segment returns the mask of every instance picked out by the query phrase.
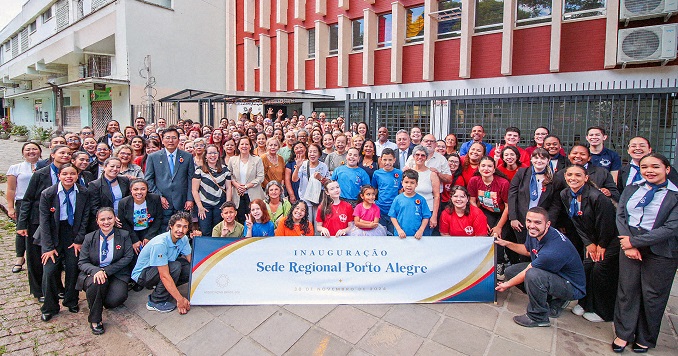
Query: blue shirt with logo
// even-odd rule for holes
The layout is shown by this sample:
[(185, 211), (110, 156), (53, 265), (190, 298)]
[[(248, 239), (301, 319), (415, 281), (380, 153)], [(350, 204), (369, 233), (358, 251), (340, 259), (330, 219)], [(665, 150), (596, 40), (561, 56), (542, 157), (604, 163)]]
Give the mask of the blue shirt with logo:
[(620, 156), (614, 151), (604, 147), (602, 151), (598, 154), (592, 153), (590, 161), (593, 165), (607, 169), (609, 171), (616, 171), (620, 170), (622, 166), (622, 162)]
[(417, 193), (412, 197), (408, 197), (401, 193), (394, 199), (388, 214), (391, 218), (395, 218), (403, 231), (405, 232), (407, 236), (413, 236), (421, 226), (422, 220), (430, 218), (432, 214), (427, 205), (425, 198), (421, 195)]
[(402, 170), (395, 168), (389, 172), (383, 169), (376, 170), (373, 174), (371, 184), (377, 191), (377, 199), (375, 202), (380, 209), (381, 216), (388, 215), (388, 213), (395, 197), (399, 194), (399, 191), (402, 187)]
[(364, 185), (370, 184), (370, 179), (365, 170), (359, 167), (351, 168), (345, 165), (336, 168), (333, 172), (332, 179), (338, 182), (341, 188), (341, 192), (340, 197), (345, 199), (356, 200), (360, 192), (360, 188)]
[(137, 262), (134, 268), (131, 276), (134, 281), (137, 281), (143, 270), (148, 267), (155, 267), (168, 265), (169, 262), (175, 261), (180, 255), (189, 256), (192, 251), (187, 235), (183, 237), (174, 244), (173, 240), (169, 231), (152, 238), (142, 249), (138, 256)]

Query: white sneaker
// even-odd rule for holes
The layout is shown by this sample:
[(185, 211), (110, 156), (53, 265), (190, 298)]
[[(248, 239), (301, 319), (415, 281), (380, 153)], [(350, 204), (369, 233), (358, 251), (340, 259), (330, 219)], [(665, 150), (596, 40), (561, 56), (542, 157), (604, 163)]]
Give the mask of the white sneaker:
[(583, 314), (583, 317), (587, 320), (591, 322), (602, 322), (604, 321), (600, 316), (595, 313), (591, 312), (587, 312)]
[(581, 316), (585, 314), (585, 309), (584, 311), (583, 307), (578, 304), (572, 308), (572, 313), (578, 316)]

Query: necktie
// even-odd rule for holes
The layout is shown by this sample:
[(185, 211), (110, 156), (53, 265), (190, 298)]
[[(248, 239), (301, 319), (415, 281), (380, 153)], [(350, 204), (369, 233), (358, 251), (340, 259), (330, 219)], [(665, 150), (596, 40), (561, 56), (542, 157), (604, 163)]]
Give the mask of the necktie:
[(172, 153), (170, 154), (169, 155), (169, 163), (170, 173), (172, 177), (174, 174), (174, 154)]
[(78, 181), (81, 185), (85, 186), (85, 181), (83, 177), (82, 176), (81, 174)]
[(69, 189), (68, 190), (64, 189), (66, 205), (68, 218), (68, 222), (71, 227), (74, 223), (74, 209), (70, 199), (70, 194), (74, 191), (75, 187), (74, 186)]
[(632, 183), (630, 184), (633, 184), (643, 179), (641, 174), (639, 166), (632, 164), (630, 166), (636, 170), (636, 172), (632, 180)]
[(569, 211), (569, 217), (571, 218), (575, 216), (579, 211), (579, 207), (577, 198), (582, 195), (583, 191), (583, 188), (582, 188), (577, 192), (576, 193), (571, 190), (570, 191), (571, 199)]
[(115, 179), (109, 181), (107, 178), (103, 177), (104, 180), (108, 185), (111, 195), (112, 207), (115, 208), (115, 206), (116, 198), (112, 186), (116, 181), (117, 183), (117, 178), (113, 178)]
[(57, 183), (60, 182), (59, 177), (58, 168), (52, 163), (50, 166), (52, 171), (56, 177), (56, 181)]
[(544, 174), (546, 171), (546, 169), (540, 172), (535, 172), (534, 167), (532, 167), (532, 175), (530, 179), (530, 200), (532, 201), (536, 201), (539, 197), (538, 189), (538, 185), (536, 175), (540, 174)]
[(400, 168), (404, 170), (406, 163), (406, 151), (401, 151), (400, 158)]
[[(107, 257), (109, 251), (108, 250), (108, 237), (114, 232), (112, 231), (107, 235), (106, 235), (102, 232), (100, 232), (100, 236), (103, 237), (103, 241), (101, 244), (101, 261), (104, 261)], [(109, 264), (107, 263), (102, 263), (101, 262), (100, 267), (105, 267)]]
[(647, 206), (653, 199), (656, 192), (660, 189), (667, 186), (668, 184), (668, 180), (663, 183), (657, 185), (647, 182), (647, 185), (651, 188), (638, 203), (635, 208), (643, 208)]

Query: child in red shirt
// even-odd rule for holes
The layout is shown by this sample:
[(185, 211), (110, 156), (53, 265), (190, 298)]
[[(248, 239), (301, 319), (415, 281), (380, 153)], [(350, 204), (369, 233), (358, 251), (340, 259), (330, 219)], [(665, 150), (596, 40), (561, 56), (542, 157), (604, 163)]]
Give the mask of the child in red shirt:
[(316, 219), (316, 224), (319, 235), (327, 237), (335, 236), (337, 237), (346, 235), (351, 228), (349, 225), (353, 215), (353, 208), (350, 203), (340, 200), (341, 189), (337, 181), (327, 180), (324, 185), (324, 192), (320, 206), (317, 210)]
[(464, 187), (456, 185), (451, 190), (451, 196), (450, 203), (442, 212), (439, 229), (442, 236), (487, 236), (487, 219), (481, 210), (470, 203), (468, 191)]

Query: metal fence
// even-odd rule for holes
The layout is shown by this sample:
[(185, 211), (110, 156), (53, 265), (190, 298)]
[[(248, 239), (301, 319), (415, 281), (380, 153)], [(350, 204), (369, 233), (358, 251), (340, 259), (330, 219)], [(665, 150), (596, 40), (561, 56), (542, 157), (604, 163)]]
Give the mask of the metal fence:
[(145, 118), (150, 123), (155, 123), (159, 117), (166, 119), (168, 125), (176, 124), (179, 118), (178, 111), (175, 104), (171, 103), (159, 103), (159, 102), (152, 105), (147, 105), (143, 104), (139, 105), (131, 105), (131, 122), (133, 122), (135, 118), (140, 116)]

